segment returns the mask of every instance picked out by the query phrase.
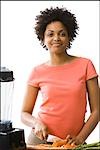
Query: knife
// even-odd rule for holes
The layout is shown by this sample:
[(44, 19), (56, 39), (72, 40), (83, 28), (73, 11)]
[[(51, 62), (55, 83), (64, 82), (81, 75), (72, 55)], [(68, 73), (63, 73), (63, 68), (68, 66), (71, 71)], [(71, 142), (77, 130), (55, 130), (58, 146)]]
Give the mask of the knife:
[(62, 139), (56, 136), (49, 134), (47, 138), (48, 139), (44, 139), (42, 140), (38, 137), (36, 137), (39, 143), (44, 144), (51, 144), (56, 141), (61, 140), (62, 140)]

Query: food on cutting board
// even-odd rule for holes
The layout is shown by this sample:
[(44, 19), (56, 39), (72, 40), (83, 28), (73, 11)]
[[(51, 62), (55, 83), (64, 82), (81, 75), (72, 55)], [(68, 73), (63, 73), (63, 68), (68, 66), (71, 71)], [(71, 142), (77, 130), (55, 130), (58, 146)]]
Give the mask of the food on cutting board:
[[(77, 146), (73, 144), (74, 145), (68, 144), (66, 140), (57, 140), (59, 141), (54, 141), (53, 144), (39, 144), (32, 147), (35, 149), (40, 149), (42, 150), (49, 149), (47, 150), (51, 149), (49, 150), (54, 149), (73, 149), (77, 147)], [(30, 147), (31, 149), (31, 146)]]
[(74, 144), (70, 144), (66, 142), (68, 141), (64, 140), (57, 140), (59, 141), (54, 141), (52, 145), (52, 147), (57, 147), (68, 148), (72, 148), (70, 149), (75, 148), (78, 147)]
[(87, 150), (96, 149), (94, 150), (98, 149), (96, 150), (100, 149), (100, 142), (97, 142), (89, 144), (83, 144), (77, 145), (73, 144), (69, 144), (66, 139), (64, 140), (58, 137), (52, 135), (51, 134), (47, 140), (47, 143), (46, 144), (42, 144), (34, 145), (35, 146), (31, 145), (27, 146), (30, 148), (27, 150), (62, 150), (60, 149), (66, 150), (70, 149), (73, 150), (71, 149), (76, 150), (84, 150), (82, 149), (86, 150), (89, 149)]

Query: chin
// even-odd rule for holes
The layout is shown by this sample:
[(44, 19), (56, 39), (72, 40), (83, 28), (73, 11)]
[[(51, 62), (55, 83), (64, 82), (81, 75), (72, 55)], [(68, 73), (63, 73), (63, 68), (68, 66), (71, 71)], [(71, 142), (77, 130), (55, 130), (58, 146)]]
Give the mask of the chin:
[(66, 51), (59, 48), (53, 48), (55, 49), (51, 49), (49, 50), (53, 53), (61, 53)]

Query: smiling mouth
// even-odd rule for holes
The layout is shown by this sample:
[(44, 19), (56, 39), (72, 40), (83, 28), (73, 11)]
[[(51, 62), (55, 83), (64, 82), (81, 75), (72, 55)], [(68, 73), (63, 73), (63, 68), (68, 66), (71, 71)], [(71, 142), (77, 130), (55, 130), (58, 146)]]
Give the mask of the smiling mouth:
[(61, 46), (61, 44), (59, 43), (54, 43), (51, 45), (56, 46)]

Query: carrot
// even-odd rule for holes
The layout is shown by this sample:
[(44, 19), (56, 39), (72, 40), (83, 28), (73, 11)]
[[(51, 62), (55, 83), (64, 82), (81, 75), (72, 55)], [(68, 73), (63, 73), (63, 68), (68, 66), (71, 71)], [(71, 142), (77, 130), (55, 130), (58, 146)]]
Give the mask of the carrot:
[(67, 142), (64, 146), (63, 144), (63, 148), (68, 148), (72, 149), (78, 147), (74, 144), (72, 145), (68, 143)]
[(52, 146), (55, 147), (60, 147), (66, 144), (67, 141), (65, 140), (61, 140), (53, 142)]
[(73, 145), (68, 143), (67, 144), (67, 140), (61, 140), (53, 142), (52, 147), (59, 147), (64, 148), (68, 148), (72, 149), (77, 147), (74, 143)]

